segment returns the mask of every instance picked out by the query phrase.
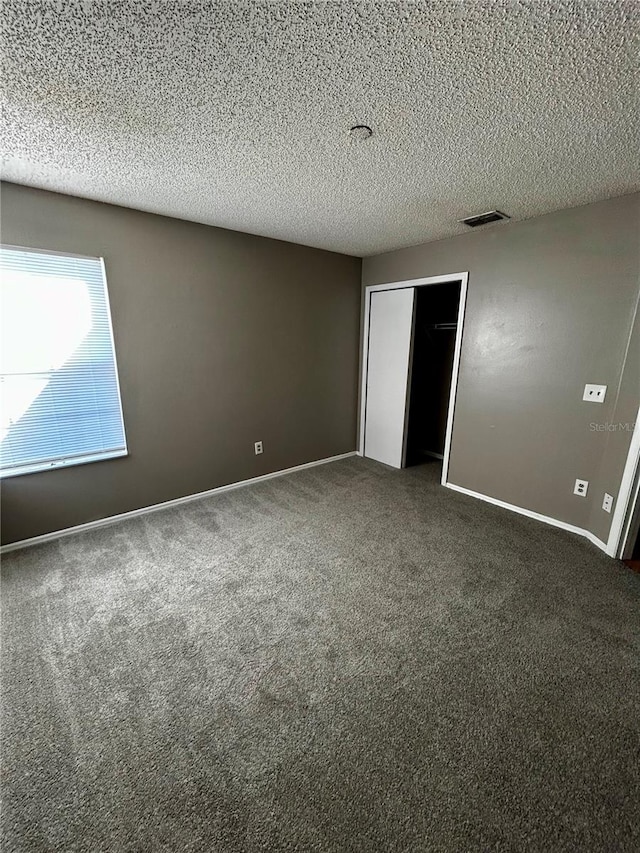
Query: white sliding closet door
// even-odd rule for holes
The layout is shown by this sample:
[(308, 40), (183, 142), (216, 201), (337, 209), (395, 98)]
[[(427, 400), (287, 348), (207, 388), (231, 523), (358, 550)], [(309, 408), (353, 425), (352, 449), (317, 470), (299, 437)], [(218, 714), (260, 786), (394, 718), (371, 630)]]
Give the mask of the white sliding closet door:
[(366, 407), (363, 455), (397, 468), (403, 467), (405, 452), (405, 432), (410, 374), (414, 318), (415, 288), (373, 291), (371, 295), (369, 318), (369, 336), (366, 391)]

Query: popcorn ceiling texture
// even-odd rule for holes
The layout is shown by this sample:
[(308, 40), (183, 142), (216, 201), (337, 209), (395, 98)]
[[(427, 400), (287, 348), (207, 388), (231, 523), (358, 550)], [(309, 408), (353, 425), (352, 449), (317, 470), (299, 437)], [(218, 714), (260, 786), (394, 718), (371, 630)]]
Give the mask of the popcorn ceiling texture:
[[(2, 8), (3, 120), (1, 134), (5, 180), (357, 255), (366, 255), (464, 232), (458, 218), (496, 207), (518, 220), (640, 189), (638, 75), (640, 3), (539, 0), (535, 2), (221, 2), (48, 2), (5, 0)], [(372, 126), (375, 135), (365, 142), (351, 139), (347, 130), (358, 122)]]

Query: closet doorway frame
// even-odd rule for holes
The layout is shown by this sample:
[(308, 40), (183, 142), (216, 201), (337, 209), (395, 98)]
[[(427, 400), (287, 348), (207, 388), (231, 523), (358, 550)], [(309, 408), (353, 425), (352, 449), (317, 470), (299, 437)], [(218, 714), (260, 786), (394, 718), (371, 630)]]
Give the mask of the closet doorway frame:
[(448, 473), (459, 372), (469, 273), (469, 271), (366, 286), (364, 293), (364, 311), (361, 384), (361, 396), (358, 455), (364, 456), (367, 397), (369, 338), (371, 299), (372, 294), (379, 291), (405, 289), (440, 284), (460, 284), (460, 294), (451, 382), (447, 412), (444, 454), (443, 453), (441, 484), (446, 486)]

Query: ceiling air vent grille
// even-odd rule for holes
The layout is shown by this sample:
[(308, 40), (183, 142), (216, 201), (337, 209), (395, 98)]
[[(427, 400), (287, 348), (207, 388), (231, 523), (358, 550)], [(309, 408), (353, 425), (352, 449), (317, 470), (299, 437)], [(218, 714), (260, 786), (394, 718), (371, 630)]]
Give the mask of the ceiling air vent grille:
[(494, 210), (477, 215), (471, 216), (458, 221), (473, 228), (491, 223), (510, 219), (509, 216), (497, 210)]

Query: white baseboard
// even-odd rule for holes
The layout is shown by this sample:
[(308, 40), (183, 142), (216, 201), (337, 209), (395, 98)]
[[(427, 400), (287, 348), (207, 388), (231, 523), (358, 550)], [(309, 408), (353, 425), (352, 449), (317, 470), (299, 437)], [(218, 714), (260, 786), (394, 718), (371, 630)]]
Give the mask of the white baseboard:
[(615, 558), (615, 551), (611, 551), (608, 544), (600, 539), (594, 534), (590, 531), (584, 529), (584, 536), (601, 550), (602, 550), (610, 556)]
[(118, 522), (187, 503), (233, 490), (317, 466), (329, 463), (357, 455), (355, 450), (346, 453), (318, 460), (237, 482), (134, 510), (60, 530), (7, 544), (0, 547), (0, 554), (52, 541), (64, 537), (91, 530), (111, 525)]
[[(363, 456), (358, 450), (314, 461), (197, 493), (97, 520), (72, 527), (0, 546), (0, 554), (44, 543), (75, 534), (111, 525), (121, 521), (177, 506), (303, 470), (355, 456)], [(568, 531), (586, 538), (611, 557), (616, 555), (609, 552), (607, 544), (587, 530), (553, 518), (447, 482), (443, 483), (445, 487), (542, 522)]]
[(609, 553), (606, 544), (592, 533), (587, 530), (571, 524), (497, 499), (448, 482), (441, 484), (448, 488), (500, 507), (534, 519), (541, 522), (576, 534), (586, 538), (606, 553)]

